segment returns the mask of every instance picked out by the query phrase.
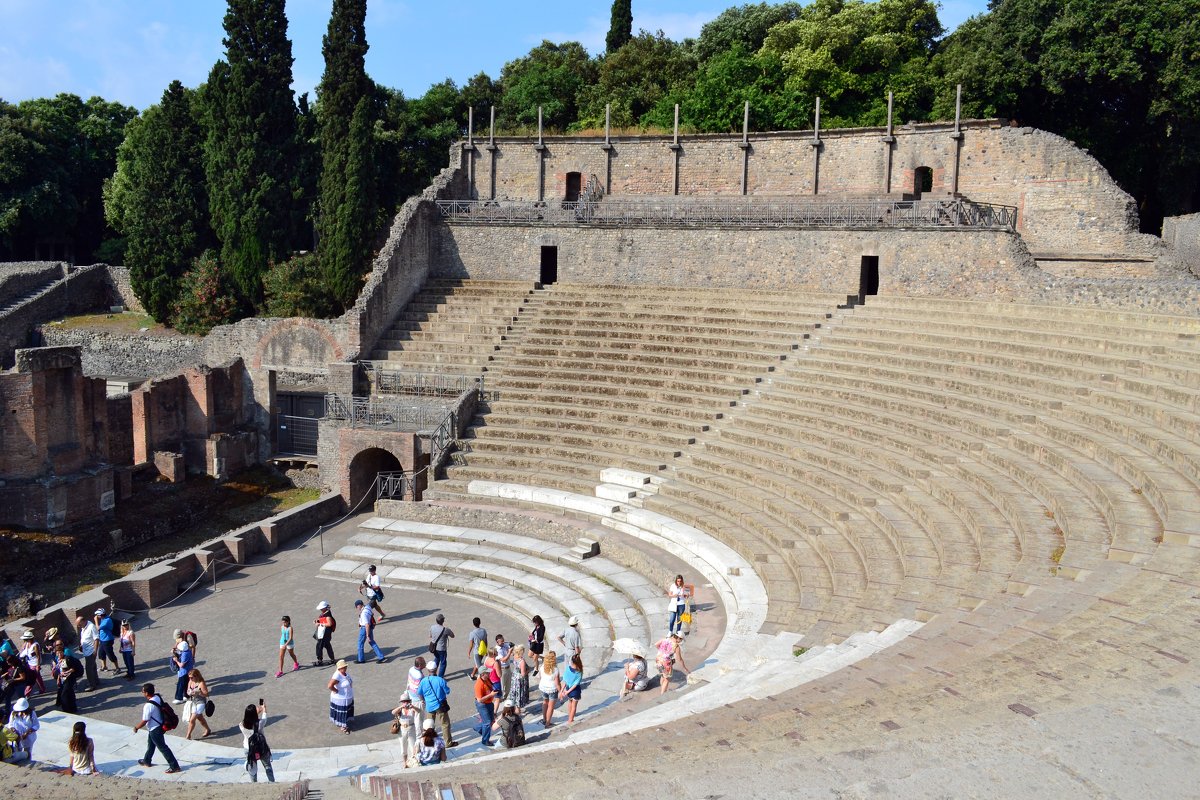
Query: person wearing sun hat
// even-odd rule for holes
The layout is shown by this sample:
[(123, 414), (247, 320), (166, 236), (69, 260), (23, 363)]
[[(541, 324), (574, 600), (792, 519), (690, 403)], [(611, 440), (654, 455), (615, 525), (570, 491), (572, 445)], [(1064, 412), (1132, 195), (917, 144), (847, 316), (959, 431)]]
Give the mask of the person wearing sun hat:
[(17, 738), (13, 749), (26, 753), (30, 762), (33, 762), (33, 748), (36, 741), (39, 728), (38, 719), (27, 698), (21, 696), (13, 703), (7, 726), (9, 730), (14, 732)]
[(568, 626), (558, 638), (559, 642), (563, 644), (565, 648), (564, 656), (562, 660), (566, 663), (569, 663), (571, 658), (576, 655), (581, 655), (582, 651), (582, 637), (578, 629), (579, 619), (577, 615), (572, 615), (568, 621)]
[(330, 721), (344, 734), (350, 734), (350, 724), (354, 716), (354, 701), (353, 680), (348, 673), (348, 663), (344, 660), (336, 661), (335, 670), (327, 685), (330, 695)]
[(34, 633), (30, 630), (25, 630), (20, 637), (21, 645), (17, 655), (28, 667), (33, 674), (38, 694), (45, 693), (45, 684), (41, 674), (41, 649), (36, 641)]
[(423, 724), (421, 735), (418, 742), (417, 764), (425, 766), (446, 761), (447, 757), (446, 749), (447, 744), (444, 738), (436, 734), (433, 719), (426, 719)]
[(323, 654), (328, 653), (330, 663), (336, 660), (331, 642), (333, 633), (336, 628), (336, 622), (329, 603), (321, 600), (316, 609), (317, 616), (312, 623), (316, 626), (314, 635), (316, 646), (314, 666), (324, 666)]

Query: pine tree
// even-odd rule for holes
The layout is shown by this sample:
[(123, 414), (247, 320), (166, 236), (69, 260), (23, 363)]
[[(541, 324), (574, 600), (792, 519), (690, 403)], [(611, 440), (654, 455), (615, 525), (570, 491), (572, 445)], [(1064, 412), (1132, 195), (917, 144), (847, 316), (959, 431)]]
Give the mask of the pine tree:
[(293, 62), (283, 0), (228, 0), (228, 9), (224, 19), (226, 59), (214, 65), (204, 95), (207, 118), (206, 165), (212, 223), (221, 247), (221, 265), (245, 312), (261, 302), (262, 278), (270, 261), (286, 259), (290, 251), (295, 220), (291, 177), (294, 164), (296, 113), (291, 87)]
[(125, 263), (130, 269), (132, 288), (148, 313), (160, 322), (168, 322), (179, 290), (178, 282), (196, 258), (213, 242), (209, 226), (203, 163), (203, 137), (194, 106), (195, 94), (174, 80), (164, 93), (160, 104), (152, 107), (126, 127), (126, 138), (117, 151), (117, 172), (105, 185), (105, 214), (111, 225), (127, 237)]
[(631, 40), (633, 23), (632, 10), (632, 0), (613, 0), (611, 14), (610, 29), (606, 37), (606, 54), (611, 54)]
[(368, 48), (365, 32), (366, 0), (334, 0), (328, 31), (323, 40), (325, 70), (318, 91), (318, 101), (322, 162), (317, 223), (319, 260), (326, 285), (344, 308), (353, 304), (370, 256), (376, 212), (373, 85), (365, 71), (365, 55)]

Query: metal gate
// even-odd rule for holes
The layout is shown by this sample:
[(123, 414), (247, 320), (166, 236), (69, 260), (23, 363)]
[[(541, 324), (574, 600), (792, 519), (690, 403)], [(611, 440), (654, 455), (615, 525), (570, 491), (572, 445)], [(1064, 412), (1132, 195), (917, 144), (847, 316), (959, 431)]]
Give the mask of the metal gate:
[(303, 417), (279, 415), (278, 420), (277, 451), (281, 455), (291, 455), (316, 456), (318, 439), (318, 419), (310, 417)]

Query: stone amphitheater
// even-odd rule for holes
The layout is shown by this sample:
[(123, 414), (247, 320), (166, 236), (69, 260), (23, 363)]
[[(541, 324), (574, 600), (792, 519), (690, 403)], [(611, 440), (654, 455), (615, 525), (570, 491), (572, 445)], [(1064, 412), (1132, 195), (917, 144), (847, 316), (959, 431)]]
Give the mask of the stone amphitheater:
[[(451, 168), (403, 209), (357, 307), (339, 321), (249, 321), (211, 335), (207, 357), (243, 355), (258, 398), (280, 370), (307, 371), (334, 398), (360, 397), (377, 416), (328, 418), (319, 424), (321, 478), (353, 511), (373, 501), (314, 577), (355, 581), (366, 563), (380, 564), (385, 586), (449, 592), (524, 618), (541, 612), (553, 633), (573, 614), (582, 617), (588, 685), (580, 723), (507, 753), (455, 752), (443, 767), (401, 771), (388, 741), (350, 752), (295, 753), (281, 774), (326, 797), (430, 798), (693, 797), (1185, 797), (1197, 795), (1200, 629), (1200, 325), (1198, 282), (1171, 247), (1138, 231), (1131, 201), (1091, 158), (1051, 134), (984, 121), (899, 129), (725, 137), (614, 139), (473, 139), (454, 145)], [(704, 602), (686, 649), (693, 675), (661, 700), (616, 704), (622, 641), (654, 642), (665, 627), (664, 577), (685, 570)], [(406, 435), (378, 422), (382, 411), (401, 409), (394, 387), (462, 387), (466, 377), (448, 443), (419, 425)], [(406, 476), (392, 498), (373, 476), (386, 461)], [(236, 769), (214, 776), (183, 773), (183, 780), (236, 780)], [(137, 783), (139, 796), (168, 796), (169, 789)], [(411, 452), (380, 442), (405, 435)]]

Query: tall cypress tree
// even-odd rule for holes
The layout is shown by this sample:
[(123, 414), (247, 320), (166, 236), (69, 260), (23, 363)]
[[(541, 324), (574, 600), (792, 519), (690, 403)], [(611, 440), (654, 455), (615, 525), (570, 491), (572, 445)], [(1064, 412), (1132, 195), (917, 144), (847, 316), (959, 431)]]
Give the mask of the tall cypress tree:
[(126, 262), (135, 294), (154, 319), (167, 323), (178, 292), (178, 281), (201, 252), (212, 245), (212, 233), (209, 224), (203, 160), (203, 136), (196, 114), (194, 93), (176, 80), (169, 85), (159, 105), (153, 106), (126, 127), (126, 138), (117, 151), (117, 172), (105, 186), (105, 213), (111, 225), (127, 236)]
[(365, 55), (368, 48), (365, 32), (366, 0), (334, 0), (328, 31), (323, 40), (325, 70), (318, 91), (317, 111), (320, 128), (322, 167), (319, 190), (320, 202), (317, 220), (319, 260), (326, 284), (344, 308), (353, 304), (370, 256), (376, 209), (373, 127), (374, 123), (373, 86), (365, 71)]
[(262, 293), (261, 279), (269, 261), (285, 258), (291, 249), (294, 220), (291, 180), (296, 138), (296, 110), (291, 89), (293, 60), (283, 0), (229, 0), (224, 20), (226, 59), (214, 65), (205, 93), (207, 136), (205, 151), (212, 224), (221, 245), (222, 272), (229, 276), (245, 312), (261, 302)]
[(633, 20), (632, 13), (632, 0), (614, 0), (611, 11), (610, 29), (606, 37), (606, 53), (611, 54), (631, 40)]

